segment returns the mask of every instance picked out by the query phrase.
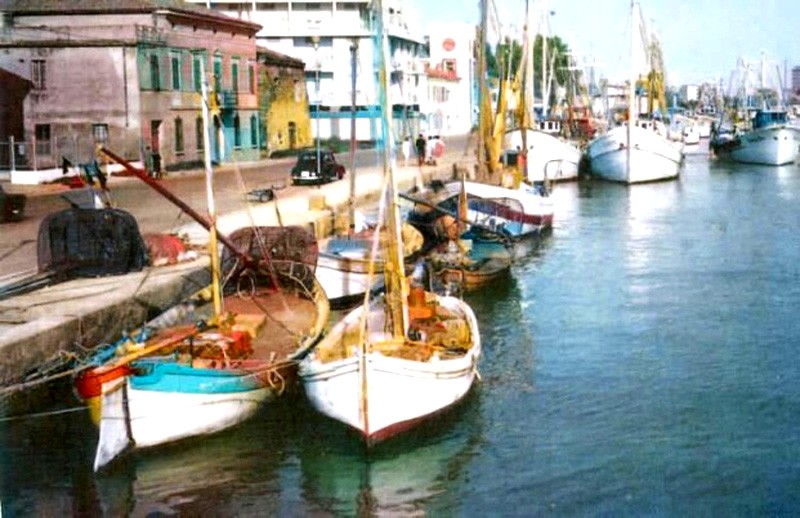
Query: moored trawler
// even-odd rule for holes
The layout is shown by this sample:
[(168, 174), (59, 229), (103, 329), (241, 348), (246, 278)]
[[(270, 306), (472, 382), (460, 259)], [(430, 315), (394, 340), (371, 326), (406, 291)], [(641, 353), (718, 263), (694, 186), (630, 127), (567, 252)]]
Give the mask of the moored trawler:
[(781, 109), (757, 110), (752, 120), (752, 128), (741, 133), (716, 135), (712, 140), (711, 147), (718, 156), (728, 156), (737, 162), (770, 165), (782, 165), (796, 162), (800, 141), (800, 128), (789, 125), (786, 111)]
[(630, 138), (626, 126), (619, 126), (590, 142), (587, 152), (593, 174), (605, 180), (630, 184), (674, 179), (678, 177), (682, 160), (682, 149), (654, 131), (635, 126), (630, 129)]

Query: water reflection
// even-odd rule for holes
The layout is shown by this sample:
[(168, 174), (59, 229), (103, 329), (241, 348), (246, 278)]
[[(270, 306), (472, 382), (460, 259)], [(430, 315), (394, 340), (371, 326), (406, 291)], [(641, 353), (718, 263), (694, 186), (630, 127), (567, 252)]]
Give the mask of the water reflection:
[(287, 442), (290, 436), (285, 427), (286, 405), (279, 403), (267, 408), (262, 414), (227, 433), (136, 453), (115, 464), (97, 476), (97, 492), (104, 516), (194, 515), (238, 515), (255, 513), (270, 516), (278, 513), (281, 488), (277, 471), (286, 461)]
[(309, 421), (300, 452), (303, 496), (313, 513), (324, 512), (339, 516), (417, 516), (431, 513), (435, 509), (458, 509), (457, 495), (460, 481), (466, 477), (466, 468), (482, 441), (478, 412), (480, 388), (471, 392), (464, 401), (450, 411), (408, 433), (367, 452), (359, 440), (341, 425), (321, 416), (308, 416)]
[(0, 424), (0, 500), (2, 511), (12, 516), (97, 515), (99, 510), (95, 494), (93, 477), (90, 463), (86, 461), (93, 455), (94, 442), (85, 440), (92, 426), (85, 412), (9, 421)]

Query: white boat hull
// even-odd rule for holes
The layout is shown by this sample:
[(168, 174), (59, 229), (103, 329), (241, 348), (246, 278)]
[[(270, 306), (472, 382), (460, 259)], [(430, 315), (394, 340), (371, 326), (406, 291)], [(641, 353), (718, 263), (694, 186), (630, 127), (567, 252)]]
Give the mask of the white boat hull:
[(145, 448), (168, 443), (195, 436), (212, 434), (240, 424), (254, 415), (261, 405), (275, 398), (275, 390), (268, 387), (242, 392), (203, 394), (140, 390), (132, 387), (128, 378), (120, 378), (104, 385), (101, 406), (100, 432), (95, 461), (95, 470), (99, 469), (128, 447)]
[[(526, 135), (528, 182), (540, 182), (546, 179), (552, 181), (566, 181), (577, 180), (581, 155), (580, 149), (555, 136), (539, 131), (528, 130)], [(522, 149), (522, 131), (516, 130), (506, 134), (506, 149)]]
[(316, 277), (333, 306), (344, 304), (355, 298), (363, 297), (366, 291), (378, 289), (383, 285), (383, 278), (382, 263), (377, 263), (371, 279), (368, 270), (368, 261), (364, 260), (357, 263), (323, 253), (319, 253), (316, 271)]
[[(440, 303), (466, 315), (473, 339), (473, 346), (466, 355), (452, 359), (434, 356), (428, 362), (386, 356), (377, 352), (368, 352), (366, 356), (366, 405), (362, 405), (362, 379), (359, 352), (355, 349), (345, 358), (333, 361), (323, 362), (313, 353), (299, 363), (299, 372), (307, 398), (319, 412), (356, 430), (370, 443), (388, 438), (453, 405), (468, 393), (477, 376), (477, 365), (481, 350), (477, 322), (473, 312), (463, 301), (450, 297), (441, 297)], [(357, 324), (363, 312), (363, 306), (353, 311), (330, 332), (324, 341), (341, 342), (345, 329)], [(371, 306), (370, 321), (378, 326), (383, 318), (384, 307), (380, 300)], [(379, 341), (387, 338), (382, 331), (371, 332), (368, 340)]]
[(669, 180), (678, 177), (682, 161), (682, 148), (676, 146), (655, 132), (636, 127), (631, 130), (630, 168), (628, 168), (627, 127), (617, 127), (589, 143), (588, 154), (592, 174), (605, 180), (630, 184)]
[(731, 158), (737, 162), (770, 165), (781, 165), (794, 163), (797, 159), (800, 142), (800, 129), (789, 127), (773, 127), (749, 131), (743, 134), (739, 138), (740, 145), (730, 150)]

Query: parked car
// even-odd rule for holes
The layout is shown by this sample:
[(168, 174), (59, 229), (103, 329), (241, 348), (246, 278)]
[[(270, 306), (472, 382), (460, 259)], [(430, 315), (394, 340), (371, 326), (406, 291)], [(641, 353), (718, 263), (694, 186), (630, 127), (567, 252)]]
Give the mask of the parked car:
[(24, 194), (18, 194), (6, 193), (0, 184), (0, 222), (19, 221), (23, 219), (24, 215), (24, 211), (27, 199)]
[(314, 184), (325, 183), (341, 179), (343, 178), (346, 172), (345, 167), (341, 164), (337, 162), (334, 153), (330, 150), (319, 150), (320, 162), (319, 170), (317, 164), (317, 149), (306, 149), (299, 154), (295, 165), (291, 171), (291, 175), (292, 183), (296, 185), (301, 184)]

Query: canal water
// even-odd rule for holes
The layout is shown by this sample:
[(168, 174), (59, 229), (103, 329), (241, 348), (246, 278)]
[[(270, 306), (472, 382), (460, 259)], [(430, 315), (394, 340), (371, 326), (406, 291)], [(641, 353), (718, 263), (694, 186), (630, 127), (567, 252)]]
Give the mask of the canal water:
[(342, 427), (315, 414), (299, 395), (283, 399), (240, 428), (210, 438), (129, 456), (98, 476), (91, 472), (95, 433), (84, 412), (0, 423), (0, 507), (2, 516), (60, 515), (351, 516), (355, 515), (536, 516), (541, 515), (682, 516), (796, 515), (800, 510), (800, 248), (800, 168), (747, 166), (715, 162), (702, 153), (687, 156), (680, 181), (628, 187), (588, 181), (555, 188), (556, 228), (531, 255), (517, 262), (509, 280), (467, 297), (480, 319), (485, 353), (481, 363), (482, 383), (455, 411), (369, 454)]

